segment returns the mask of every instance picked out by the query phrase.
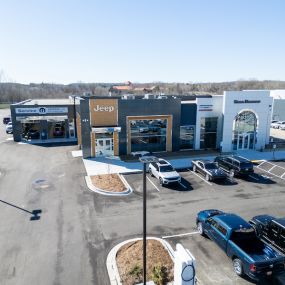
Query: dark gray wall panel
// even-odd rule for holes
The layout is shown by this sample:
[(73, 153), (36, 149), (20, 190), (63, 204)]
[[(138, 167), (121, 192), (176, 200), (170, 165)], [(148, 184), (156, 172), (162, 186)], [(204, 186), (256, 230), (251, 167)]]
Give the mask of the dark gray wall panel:
[(118, 124), (121, 128), (121, 132), (119, 134), (119, 154), (127, 154), (127, 139), (126, 116), (140, 116), (163, 115), (173, 115), (172, 141), (172, 151), (179, 151), (180, 122), (181, 108), (181, 99), (135, 99), (133, 100), (119, 100), (118, 103)]
[(181, 104), (181, 126), (188, 125), (196, 125), (196, 119), (197, 109), (197, 105), (195, 104)]
[(91, 157), (91, 132), (90, 119), (89, 104), (89, 100), (81, 100), (80, 102), (81, 130), (82, 140), (82, 144), (83, 158), (86, 158)]

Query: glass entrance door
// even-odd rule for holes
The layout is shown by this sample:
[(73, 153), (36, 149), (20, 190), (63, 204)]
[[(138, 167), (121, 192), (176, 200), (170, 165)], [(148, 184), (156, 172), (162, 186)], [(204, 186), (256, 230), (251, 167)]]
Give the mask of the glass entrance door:
[(95, 148), (96, 156), (109, 156), (114, 155), (114, 150), (113, 139), (111, 138), (100, 138), (95, 140)]
[(251, 138), (253, 135), (254, 134), (246, 133), (242, 133), (244, 134), (239, 134), (238, 136), (237, 149), (241, 150), (245, 150), (250, 148), (251, 142)]

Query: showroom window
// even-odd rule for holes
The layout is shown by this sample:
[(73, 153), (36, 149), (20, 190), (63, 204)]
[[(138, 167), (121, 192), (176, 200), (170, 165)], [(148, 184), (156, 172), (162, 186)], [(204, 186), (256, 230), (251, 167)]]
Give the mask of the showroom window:
[(167, 119), (156, 119), (154, 120), (131, 120), (130, 123), (131, 147), (131, 152), (138, 151), (150, 151), (154, 152), (159, 151), (166, 151), (166, 145), (167, 123)]
[(218, 118), (216, 117), (211, 117), (207, 118), (203, 117), (202, 119), (201, 117), (200, 132), (200, 148), (202, 149), (206, 149), (210, 148), (214, 149), (216, 148), (217, 136), (217, 126)]
[(195, 127), (191, 125), (187, 126), (181, 126), (180, 129), (180, 149), (194, 149), (194, 141)]
[(239, 114), (236, 117), (234, 121), (234, 126), (232, 143), (233, 145), (233, 150), (248, 149), (254, 149), (255, 143), (256, 143), (257, 127), (257, 118), (255, 114), (253, 112), (249, 111), (244, 111)]

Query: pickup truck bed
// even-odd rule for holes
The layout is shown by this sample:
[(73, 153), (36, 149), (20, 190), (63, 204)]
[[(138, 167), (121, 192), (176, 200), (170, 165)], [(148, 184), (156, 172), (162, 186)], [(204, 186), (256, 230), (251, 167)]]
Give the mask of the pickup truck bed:
[(275, 250), (257, 238), (254, 230), (251, 225), (237, 215), (231, 214), (227, 214), (217, 210), (206, 210), (198, 213), (197, 218), (197, 223), (199, 232), (206, 235), (218, 245), (227, 255), (233, 261), (234, 271), (241, 276), (244, 274), (255, 280), (265, 277), (269, 277), (283, 271), (284, 273), (284, 267), (285, 257)]

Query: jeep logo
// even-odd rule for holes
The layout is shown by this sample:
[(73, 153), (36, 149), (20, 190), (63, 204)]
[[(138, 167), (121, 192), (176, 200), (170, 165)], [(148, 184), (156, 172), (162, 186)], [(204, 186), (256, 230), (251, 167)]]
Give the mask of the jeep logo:
[(114, 111), (114, 107), (112, 106), (104, 106), (96, 105), (96, 107), (94, 109), (95, 112), (99, 111), (102, 112), (112, 112)]

